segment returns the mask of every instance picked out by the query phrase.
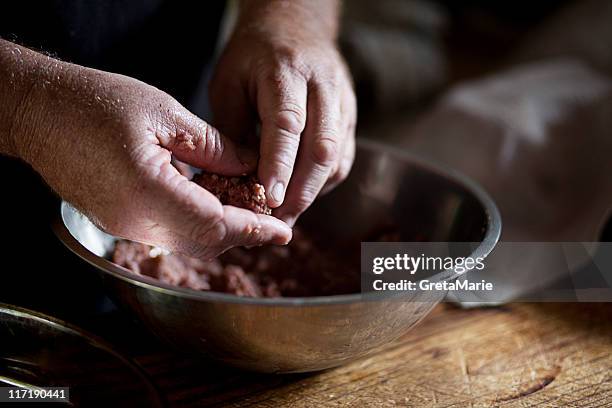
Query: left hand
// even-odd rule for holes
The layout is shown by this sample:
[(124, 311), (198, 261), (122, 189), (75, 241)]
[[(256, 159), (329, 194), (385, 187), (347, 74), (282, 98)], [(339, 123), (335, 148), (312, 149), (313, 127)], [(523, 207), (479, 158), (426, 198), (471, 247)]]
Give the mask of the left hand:
[(311, 28), (307, 30), (298, 22), (282, 17), (282, 13), (271, 13), (259, 22), (239, 25), (218, 64), (211, 86), (211, 100), (216, 126), (230, 137), (244, 140), (254, 136), (257, 122), (261, 123), (260, 157), (257, 176), (265, 188), (269, 205), (275, 209), (273, 214), (292, 225), (300, 214), (310, 205), (320, 192), (329, 190), (347, 177), (353, 162), (355, 150), (356, 101), (349, 72), (335, 44), (335, 40)]

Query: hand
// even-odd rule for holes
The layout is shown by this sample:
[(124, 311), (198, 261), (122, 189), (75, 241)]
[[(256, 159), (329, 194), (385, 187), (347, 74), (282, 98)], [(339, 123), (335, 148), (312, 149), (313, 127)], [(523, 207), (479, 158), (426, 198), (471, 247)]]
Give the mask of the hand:
[(333, 34), (325, 34), (328, 30), (315, 28), (317, 19), (311, 15), (308, 20), (312, 27), (304, 29), (292, 11), (285, 15), (278, 4), (273, 10), (243, 11), (236, 30), (219, 62), (211, 86), (211, 100), (216, 125), (226, 134), (235, 139), (247, 139), (253, 136), (258, 120), (261, 124), (260, 157), (257, 176), (266, 189), (268, 204), (275, 209), (273, 214), (292, 226), (296, 219), (313, 201), (320, 192), (331, 189), (348, 175), (354, 158), (355, 142), (356, 102), (349, 73), (336, 47)]
[(291, 229), (279, 219), (228, 206), (224, 206), (210, 193), (181, 175), (171, 163), (171, 156), (200, 168), (223, 175), (237, 175), (254, 170), (256, 157), (223, 136), (214, 128), (193, 115), (164, 92), (131, 78), (76, 66), (55, 61), (35, 76), (27, 102), (19, 107), (13, 127), (16, 153), (34, 167), (54, 190), (84, 212), (103, 229), (114, 235), (160, 246), (199, 258), (210, 258), (234, 246), (267, 244), (286, 244), (291, 238)]

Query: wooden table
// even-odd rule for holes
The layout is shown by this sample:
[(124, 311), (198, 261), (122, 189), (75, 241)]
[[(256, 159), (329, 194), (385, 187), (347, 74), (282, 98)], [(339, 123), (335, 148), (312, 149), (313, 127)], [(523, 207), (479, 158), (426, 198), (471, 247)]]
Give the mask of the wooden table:
[(408, 334), (382, 352), (342, 367), (314, 374), (292, 375), (267, 375), (248, 373), (166, 352), (155, 346), (130, 353), (149, 373), (173, 406), (332, 407), (350, 406), (361, 407), (467, 407), (501, 406), (508, 407), (571, 407), (612, 406), (612, 304), (567, 304), (516, 304), (495, 308), (464, 310), (446, 304), (438, 306), (424, 321)]

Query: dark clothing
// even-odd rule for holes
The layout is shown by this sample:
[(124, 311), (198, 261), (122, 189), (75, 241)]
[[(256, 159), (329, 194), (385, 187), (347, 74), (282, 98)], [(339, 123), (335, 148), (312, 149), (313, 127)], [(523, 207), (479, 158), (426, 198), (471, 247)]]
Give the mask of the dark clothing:
[(189, 104), (213, 53), (224, 5), (223, 1), (141, 0), (108, 0), (104, 1), (54, 0), (36, 1), (20, 0), (0, 13), (0, 37), (48, 53), (63, 60), (107, 71), (119, 73), (134, 77), (164, 90), (184, 104)]

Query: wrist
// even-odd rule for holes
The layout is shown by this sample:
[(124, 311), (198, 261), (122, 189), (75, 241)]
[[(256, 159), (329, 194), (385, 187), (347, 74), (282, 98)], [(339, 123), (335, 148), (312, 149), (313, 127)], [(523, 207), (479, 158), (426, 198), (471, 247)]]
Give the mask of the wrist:
[(340, 4), (339, 0), (294, 0), (289, 2), (282, 0), (241, 0), (240, 2), (238, 22), (236, 26), (237, 33), (250, 35), (257, 34), (263, 34), (269, 38), (297, 38), (312, 42), (326, 42), (335, 43), (338, 35)]

